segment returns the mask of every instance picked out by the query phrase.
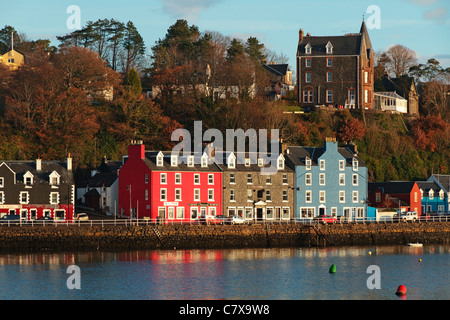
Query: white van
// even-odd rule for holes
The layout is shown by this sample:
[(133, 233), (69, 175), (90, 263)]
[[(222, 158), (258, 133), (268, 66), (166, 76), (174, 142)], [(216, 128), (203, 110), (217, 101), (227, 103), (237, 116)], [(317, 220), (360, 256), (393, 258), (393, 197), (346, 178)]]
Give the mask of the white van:
[(410, 221), (415, 222), (417, 219), (418, 221), (418, 215), (416, 211), (409, 211), (405, 212), (402, 212), (400, 215), (400, 220), (406, 222), (406, 221)]

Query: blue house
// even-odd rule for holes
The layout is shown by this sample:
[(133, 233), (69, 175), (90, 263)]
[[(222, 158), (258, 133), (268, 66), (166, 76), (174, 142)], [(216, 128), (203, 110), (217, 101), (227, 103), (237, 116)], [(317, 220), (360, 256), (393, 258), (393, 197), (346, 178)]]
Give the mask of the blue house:
[[(443, 190), (444, 194), (444, 199), (439, 200), (444, 200), (444, 203), (439, 205), (444, 205), (444, 209), (443, 212), (445, 212), (449, 213), (450, 211), (450, 175), (434, 174), (429, 177), (428, 181), (434, 182)], [(441, 198), (442, 193), (441, 192), (440, 198)], [(440, 212), (442, 211), (437, 210)]]
[(438, 212), (442, 213), (444, 212), (448, 212), (448, 193), (437, 183), (433, 181), (418, 181), (417, 183), (420, 189), (421, 194), (422, 214), (427, 213), (434, 213)]
[(338, 147), (338, 143), (333, 139), (327, 139), (322, 147), (317, 148), (311, 147), (287, 147), (286, 152), (286, 162), (295, 172), (295, 218), (300, 219), (311, 219), (320, 215), (328, 215), (349, 220), (367, 217), (367, 199), (368, 193), (367, 168), (363, 162), (358, 156), (355, 144), (342, 147)]

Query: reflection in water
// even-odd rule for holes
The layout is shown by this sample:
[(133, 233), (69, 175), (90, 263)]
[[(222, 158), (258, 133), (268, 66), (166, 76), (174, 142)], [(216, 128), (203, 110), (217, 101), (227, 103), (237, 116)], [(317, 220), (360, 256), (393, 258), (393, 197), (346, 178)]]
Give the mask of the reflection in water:
[[(399, 299), (393, 294), (400, 283), (408, 287), (408, 299), (450, 299), (450, 283), (448, 278), (450, 265), (450, 246), (426, 246), (419, 248), (403, 246), (373, 247), (303, 248), (210, 250), (161, 250), (114, 252), (11, 254), (0, 255), (0, 299), (154, 299), (255, 299)], [(66, 285), (68, 265), (77, 264), (81, 271), (82, 290), (68, 290)], [(367, 268), (372, 265), (380, 266), (382, 290), (368, 290), (366, 283), (368, 277)], [(328, 274), (331, 263), (337, 266), (337, 274)]]

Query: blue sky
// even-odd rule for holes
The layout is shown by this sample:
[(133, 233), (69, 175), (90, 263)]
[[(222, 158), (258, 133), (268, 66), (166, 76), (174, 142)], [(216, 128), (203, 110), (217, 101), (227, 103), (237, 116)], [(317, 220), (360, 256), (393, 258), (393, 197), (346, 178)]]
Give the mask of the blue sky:
[(317, 0), (313, 1), (295, 0), (274, 1), (270, 0), (138, 0), (131, 1), (103, 0), (24, 0), (0, 4), (0, 27), (11, 25), (31, 39), (48, 38), (57, 46), (56, 36), (71, 32), (67, 29), (66, 20), (70, 17), (66, 12), (69, 5), (79, 5), (81, 12), (81, 24), (103, 18), (114, 18), (123, 22), (133, 21), (150, 49), (159, 38), (164, 37), (169, 26), (181, 18), (199, 27), (200, 31), (215, 31), (227, 36), (239, 38), (246, 40), (249, 36), (255, 36), (271, 50), (288, 56), (291, 69), (295, 69), (295, 58), (299, 28), (314, 35), (340, 35), (359, 32), (364, 13), (366, 21), (374, 14), (366, 12), (369, 6), (375, 5), (380, 8), (380, 29), (369, 30), (372, 43), (376, 51), (386, 50), (390, 45), (401, 44), (416, 51), (420, 63), (432, 57), (437, 59), (445, 67), (450, 67), (450, 0)]

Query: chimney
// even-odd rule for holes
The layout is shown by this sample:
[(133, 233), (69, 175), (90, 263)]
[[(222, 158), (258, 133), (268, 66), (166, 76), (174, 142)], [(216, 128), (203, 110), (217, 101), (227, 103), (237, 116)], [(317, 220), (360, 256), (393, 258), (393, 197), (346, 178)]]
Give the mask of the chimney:
[(300, 29), (299, 32), (299, 43), (303, 40), (304, 34), (304, 33), (303, 29)]
[(70, 153), (68, 154), (67, 163), (67, 169), (68, 171), (72, 171), (72, 159)]
[(141, 159), (141, 160), (145, 158), (145, 145), (144, 145), (142, 140), (132, 140), (130, 146), (129, 144), (128, 153), (128, 159)]
[(40, 158), (39, 158), (37, 159), (36, 160), (36, 171), (41, 171), (42, 169), (42, 162)]

